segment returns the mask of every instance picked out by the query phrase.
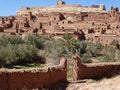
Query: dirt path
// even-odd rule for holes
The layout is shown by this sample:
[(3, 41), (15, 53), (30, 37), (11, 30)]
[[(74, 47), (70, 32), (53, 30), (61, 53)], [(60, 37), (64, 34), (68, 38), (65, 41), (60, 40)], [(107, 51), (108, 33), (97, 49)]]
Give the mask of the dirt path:
[(120, 76), (118, 76), (108, 79), (103, 79), (99, 81), (87, 80), (82, 81), (78, 82), (72, 82), (67, 86), (66, 90), (120, 90)]

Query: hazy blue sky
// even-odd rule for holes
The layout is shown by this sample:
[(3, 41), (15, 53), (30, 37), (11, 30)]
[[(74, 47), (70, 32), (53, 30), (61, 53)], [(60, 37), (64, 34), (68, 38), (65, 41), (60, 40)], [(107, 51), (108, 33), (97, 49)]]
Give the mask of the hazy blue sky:
[[(54, 5), (56, 1), (57, 0), (0, 0), (0, 16), (15, 15), (16, 13), (16, 9), (17, 11), (20, 7), (27, 6), (45, 6), (43, 5), (47, 6), (50, 5)], [(63, 0), (67, 2), (65, 3), (71, 4), (72, 3), (76, 4), (80, 4), (84, 6), (85, 5), (99, 4), (104, 3), (106, 5), (107, 11), (110, 7), (111, 6), (119, 7), (120, 9), (120, 0)]]

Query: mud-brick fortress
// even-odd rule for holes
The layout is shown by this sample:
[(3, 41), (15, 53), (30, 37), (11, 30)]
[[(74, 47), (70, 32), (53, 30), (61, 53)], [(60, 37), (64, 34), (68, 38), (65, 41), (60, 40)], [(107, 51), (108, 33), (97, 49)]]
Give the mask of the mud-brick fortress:
[(22, 35), (30, 33), (37, 33), (41, 35), (44, 35), (48, 37), (52, 37), (57, 38), (65, 33), (69, 33), (73, 35), (76, 38), (94, 42), (99, 41), (102, 45), (106, 45), (110, 43), (114, 39), (119, 41), (120, 44), (120, 14), (119, 9), (115, 7), (111, 7), (109, 11), (106, 11), (105, 6), (104, 4), (98, 5), (86, 6), (82, 6), (78, 4), (66, 4), (64, 1), (58, 0), (55, 6), (50, 6), (30, 7), (24, 7), (20, 8), (17, 12), (17, 15), (15, 16), (0, 17), (0, 30), (1, 34), (6, 33), (12, 34), (15, 35)]

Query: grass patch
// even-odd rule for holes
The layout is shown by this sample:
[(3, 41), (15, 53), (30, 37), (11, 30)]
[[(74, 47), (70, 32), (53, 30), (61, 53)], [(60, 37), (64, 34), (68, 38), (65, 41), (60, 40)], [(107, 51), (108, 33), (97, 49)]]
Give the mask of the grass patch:
[(11, 67), (7, 68), (10, 69), (14, 68), (17, 69), (23, 69), (36, 68), (41, 68), (45, 67), (45, 64), (41, 64), (31, 63), (33, 64), (20, 65), (15, 65)]

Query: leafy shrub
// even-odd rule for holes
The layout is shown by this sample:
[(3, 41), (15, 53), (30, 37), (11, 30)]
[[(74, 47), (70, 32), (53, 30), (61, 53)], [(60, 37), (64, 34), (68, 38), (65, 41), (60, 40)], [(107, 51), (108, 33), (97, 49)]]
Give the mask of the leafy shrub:
[(97, 43), (91, 43), (91, 42), (87, 44), (87, 48), (88, 52), (90, 52), (92, 56), (96, 56), (95, 57), (99, 55), (102, 47), (100, 43), (96, 42)]
[(116, 50), (115, 56), (116, 55), (115, 57), (116, 61), (120, 61), (120, 50)]
[(114, 39), (115, 40), (111, 40), (113, 41), (109, 44), (115, 46), (119, 45), (119, 41)]
[(61, 37), (66, 40), (70, 40), (73, 39), (72, 35), (68, 33), (66, 33)]
[(75, 45), (76, 41), (71, 34), (67, 33), (65, 33), (62, 38), (61, 41), (63, 42), (68, 55), (69, 56), (74, 55), (74, 53), (76, 53)]
[(26, 44), (35, 45), (37, 47), (35, 48), (41, 49), (45, 48), (44, 47), (43, 43), (45, 42), (45, 38), (37, 34), (28, 34), (30, 35), (26, 35), (24, 39), (24, 40)]
[(82, 55), (81, 56), (81, 62), (85, 63), (89, 61), (90, 61), (91, 57), (89, 54), (90, 53), (86, 53)]
[(52, 58), (54, 60), (53, 63), (57, 61), (58, 63), (58, 59), (63, 56), (67, 55), (67, 52), (68, 48), (66, 47), (64, 43), (61, 39), (56, 39), (58, 40), (53, 40), (49, 41), (51, 40), (45, 42), (44, 45), (45, 46), (44, 49), (46, 53), (46, 57)]
[(4, 35), (0, 36), (0, 46), (7, 46), (9, 44), (14, 44), (12, 45), (19, 44), (23, 44), (24, 42), (21, 37), (16, 35), (17, 36), (9, 35)]
[(19, 64), (23, 64), (32, 62), (33, 58), (37, 57), (37, 48), (33, 45), (28, 45), (22, 44), (24, 45), (16, 45), (15, 48), (15, 52), (17, 56), (18, 65)]
[(105, 62), (111, 62), (115, 61), (115, 57), (116, 49), (114, 47), (110, 46), (107, 46), (103, 48), (102, 53), (105, 59), (104, 58)]
[(115, 40), (111, 40), (113, 41), (109, 44), (111, 45), (118, 49), (120, 49), (119, 41), (114, 39)]
[(16, 63), (16, 54), (14, 48), (13, 50), (14, 46), (10, 45), (6, 46), (8, 47), (2, 47), (0, 50), (0, 66), (5, 67), (7, 65), (13, 64)]
[(32, 62), (32, 59), (37, 56), (37, 48), (36, 50), (35, 46), (31, 45), (19, 44), (21, 45), (15, 45), (15, 46), (11, 44), (9, 44), (5, 47), (2, 47), (0, 50), (0, 66), (2, 67), (9, 66), (17, 64), (24, 64)]
[(84, 54), (86, 51), (87, 43), (84, 41), (78, 41), (78, 40), (74, 43), (75, 51), (78, 52), (80, 54)]

